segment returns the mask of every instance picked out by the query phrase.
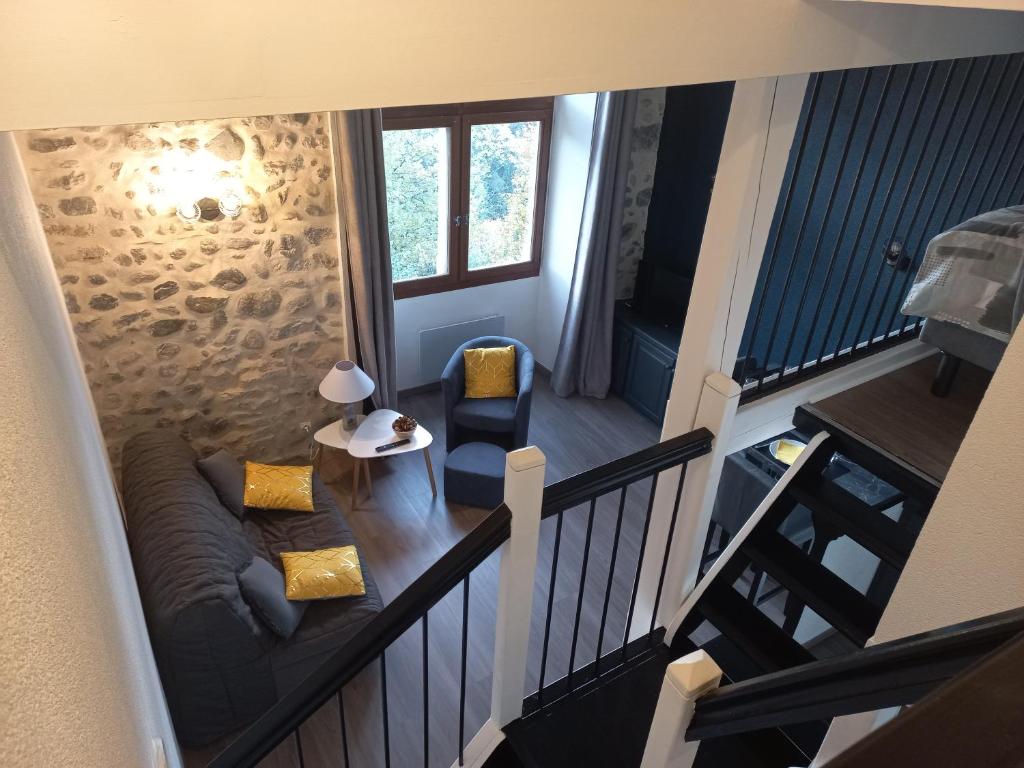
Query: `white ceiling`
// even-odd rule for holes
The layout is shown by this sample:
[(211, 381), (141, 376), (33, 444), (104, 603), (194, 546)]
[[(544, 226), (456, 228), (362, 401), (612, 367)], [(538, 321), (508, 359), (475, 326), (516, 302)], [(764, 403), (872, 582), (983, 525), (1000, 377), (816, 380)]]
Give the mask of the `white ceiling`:
[(1024, 14), (830, 0), (519, 0), (328, 0), (316, 3), (284, 3), (279, 0), (248, 0), (244, 3), (201, 0), (52, 0), (46, 3), (0, 0), (3, 42), (0, 46), (0, 129), (137, 122), (499, 98), (699, 82), (1018, 50), (1024, 47)]

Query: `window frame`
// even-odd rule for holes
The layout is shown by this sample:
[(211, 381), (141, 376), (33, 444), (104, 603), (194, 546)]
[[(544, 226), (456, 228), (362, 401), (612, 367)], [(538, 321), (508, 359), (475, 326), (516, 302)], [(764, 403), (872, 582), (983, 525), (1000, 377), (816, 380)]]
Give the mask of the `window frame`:
[[(448, 274), (392, 282), (395, 300), (538, 276), (540, 271), (554, 97), (381, 109), (383, 131), (422, 128), (449, 128), (449, 195)], [(471, 221), (466, 226), (456, 222), (468, 217), (469, 209), (471, 131), (474, 125), (510, 122), (538, 122), (540, 130), (537, 163), (531, 249), (528, 261), (470, 271), (468, 262)]]

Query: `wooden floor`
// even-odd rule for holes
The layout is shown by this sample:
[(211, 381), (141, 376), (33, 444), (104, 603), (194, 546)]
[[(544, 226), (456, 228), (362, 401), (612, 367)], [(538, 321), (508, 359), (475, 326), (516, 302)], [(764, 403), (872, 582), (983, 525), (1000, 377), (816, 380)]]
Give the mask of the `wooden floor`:
[(809, 409), (820, 413), (852, 431), (874, 446), (906, 463), (941, 484), (964, 437), (991, 378), (991, 373), (969, 363), (962, 363), (949, 396), (942, 398), (931, 395), (930, 388), (937, 364), (936, 355), (812, 404)]
[[(466, 534), (489, 511), (446, 503), (443, 496), (444, 428), (440, 391), (400, 398), (399, 410), (418, 419), (436, 438), (430, 449), (440, 495), (432, 497), (423, 457), (417, 453), (370, 461), (374, 495), (351, 509), (351, 465), (346, 453), (333, 452), (321, 458), (321, 476), (329, 483), (358, 540), (362, 559), (378, 584), (385, 602), (393, 599), (443, 553)], [(386, 655), (390, 757), (392, 766), (451, 766), (458, 754), (462, 589), (460, 585), (430, 611), (428, 619), (429, 757), (424, 761), (422, 625), (414, 626), (389, 649)], [(547, 484), (651, 445), (658, 440), (659, 428), (619, 399), (558, 398), (542, 375), (535, 379), (529, 440), (547, 456)], [(614, 574), (609, 571), (618, 496), (600, 499), (597, 505), (578, 636), (575, 668), (594, 660), (606, 586), (611, 579), (610, 607), (602, 643), (603, 653), (621, 644), (650, 486), (648, 480), (629, 489)], [(470, 583), (465, 740), (476, 733), (489, 715), (494, 636), (497, 553), (472, 572)], [(564, 513), (546, 677), (548, 683), (567, 674), (583, 557), (587, 509), (579, 508)], [(380, 666), (374, 664), (343, 689), (348, 752), (353, 766), (384, 766)], [(337, 701), (324, 706), (301, 730), (303, 766), (344, 766)], [(526, 691), (537, 688), (556, 517), (542, 523)], [(261, 764), (278, 768), (299, 766), (294, 738), (285, 742)], [(220, 744), (186, 754), (189, 766), (202, 766), (218, 751)]]

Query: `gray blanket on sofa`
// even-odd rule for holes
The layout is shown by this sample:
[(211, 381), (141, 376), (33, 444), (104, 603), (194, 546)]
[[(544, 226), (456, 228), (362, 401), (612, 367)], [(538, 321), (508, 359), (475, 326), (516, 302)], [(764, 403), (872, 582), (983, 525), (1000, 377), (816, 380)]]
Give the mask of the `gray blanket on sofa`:
[(279, 552), (358, 544), (326, 487), (314, 479), (314, 513), (249, 510), (241, 522), (222, 505), (216, 493), (196, 467), (196, 455), (183, 439), (164, 430), (135, 435), (124, 448), (122, 488), (130, 547), (152, 644), (179, 740), (187, 746), (202, 745), (244, 727), (296, 685), (365, 625), (383, 607), (377, 587), (363, 562), (366, 596), (311, 602), (294, 634), (285, 641), (270, 631), (253, 612), (240, 593), (237, 574), (258, 554), (280, 569)]
[(901, 310), (905, 315), (931, 318), (959, 326), (1007, 343), (1024, 312), (1024, 206), (1018, 206), (991, 211), (975, 217), (937, 236), (930, 242), (913, 284)]

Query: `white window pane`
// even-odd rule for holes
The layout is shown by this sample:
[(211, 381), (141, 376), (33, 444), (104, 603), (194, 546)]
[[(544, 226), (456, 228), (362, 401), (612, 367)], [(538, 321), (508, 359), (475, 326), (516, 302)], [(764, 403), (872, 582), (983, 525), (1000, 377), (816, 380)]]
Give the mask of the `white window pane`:
[(536, 121), (472, 125), (470, 154), (469, 269), (476, 270), (525, 262), (531, 259), (540, 132), (540, 123)]
[(385, 131), (383, 137), (388, 222), (393, 276), (395, 282), (448, 274), (449, 191), (449, 128), (423, 128)]

